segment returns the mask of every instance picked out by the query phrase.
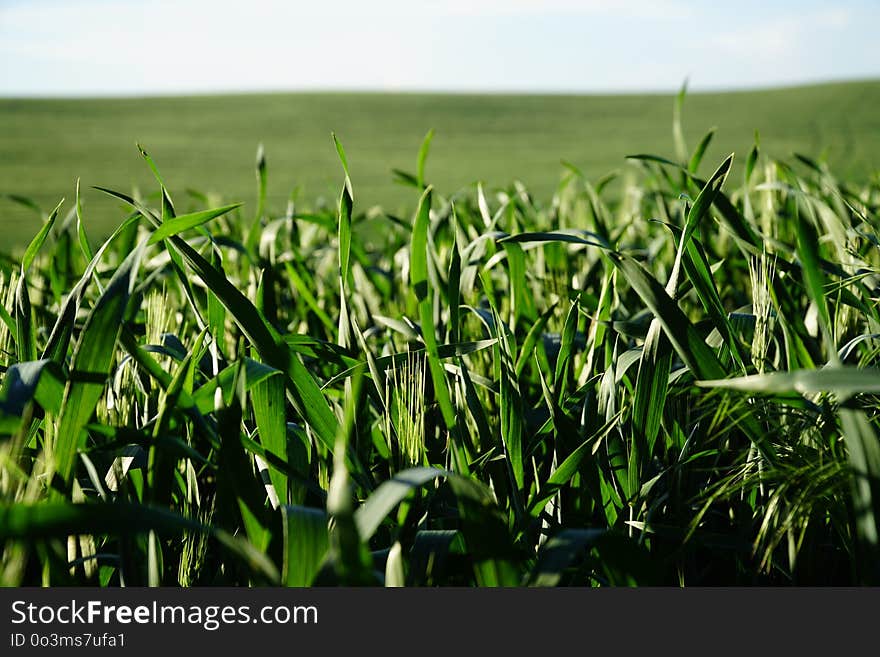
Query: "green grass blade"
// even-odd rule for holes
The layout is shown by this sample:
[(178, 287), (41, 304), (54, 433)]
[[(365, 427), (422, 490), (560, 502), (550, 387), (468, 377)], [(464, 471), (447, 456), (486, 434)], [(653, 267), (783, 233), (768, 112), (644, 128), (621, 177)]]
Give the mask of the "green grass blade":
[(75, 207), (77, 222), (77, 235), (79, 244), (83, 254), (87, 261), (91, 261), (93, 257), (93, 253), (86, 234), (83, 219), (83, 215), (80, 192), (80, 180), (78, 177), (76, 181)]
[(259, 144), (256, 156), (257, 201), (257, 205), (254, 220), (254, 225), (258, 225), (265, 213), (265, 205), (267, 190), (267, 164), (263, 144)]
[[(277, 372), (269, 376), (253, 386), (250, 393), (251, 403), (258, 431), (260, 443), (268, 450), (276, 454), (287, 457), (287, 429), (285, 411), (285, 393), (283, 373)], [(274, 467), (269, 467), (269, 476), (281, 504), (286, 504), (288, 487), (287, 477), (285, 473)]]
[(851, 486), (854, 512), (854, 521), (860, 554), (858, 575), (864, 584), (876, 585), (880, 580), (880, 442), (873, 426), (864, 412), (851, 409), (840, 409), (839, 414), (842, 433), (847, 447), (848, 457), (852, 472), (852, 482)]
[(410, 285), (416, 296), (418, 303), (423, 338), (425, 343), (429, 367), (434, 385), (434, 392), (447, 427), (451, 430), (455, 425), (455, 412), (450, 398), (444, 370), (439, 358), (433, 313), (433, 294), (428, 273), (428, 235), (432, 194), (432, 190), (429, 186), (421, 196), (415, 217), (412, 234), (410, 253)]
[(177, 216), (164, 222), (154, 231), (149, 240), (148, 244), (151, 245), (155, 244), (185, 231), (202, 225), (213, 219), (223, 215), (237, 208), (241, 207), (242, 203), (237, 203), (209, 210), (201, 211)]
[(116, 271), (107, 287), (89, 314), (78, 340), (71, 363), (71, 374), (65, 389), (64, 401), (58, 423), (56, 451), (58, 472), (64, 480), (69, 480), (73, 470), (77, 450), (82, 446), (83, 429), (93, 413), (104, 388), (105, 381), (113, 362), (118, 337), (145, 248), (143, 243), (134, 250)]
[(19, 279), (16, 290), (15, 301), (15, 317), (16, 355), (19, 362), (31, 361), (36, 360), (37, 349), (36, 342), (36, 331), (26, 276), (22, 275)]
[(695, 150), (688, 164), (688, 170), (692, 173), (696, 173), (708, 147), (712, 140), (717, 129), (712, 127), (702, 139)]
[(427, 158), (434, 135), (434, 130), (430, 129), (425, 136), (419, 150), (417, 160), (417, 170), (416, 181), (419, 188), (422, 189), (426, 186), (425, 175), (425, 167)]
[(155, 163), (152, 158), (140, 143), (136, 143), (136, 146), (140, 154), (147, 163), (151, 171), (163, 190), (167, 187)]
[(62, 200), (55, 208), (41, 228), (26, 249), (22, 257), (21, 264), (21, 271), (25, 274), (30, 268), (37, 254), (44, 244), (50, 232), (54, 225), (61, 207), (64, 201)]
[(415, 489), (422, 487), (436, 479), (448, 475), (446, 471), (434, 468), (424, 467), (417, 467), (405, 470), (396, 474), (393, 478), (382, 483), (357, 510), (354, 515), (361, 539), (367, 541), (372, 537), (388, 514)]
[(285, 549), (285, 555), (281, 581), (288, 587), (306, 587), (312, 584), (329, 552), (328, 521), (327, 515), (322, 510), (298, 506), (282, 506)]
[(681, 163), (687, 162), (687, 149), (682, 126), (682, 111), (687, 92), (688, 82), (686, 78), (680, 90), (675, 99), (673, 110), (673, 134), (676, 156)]
[(523, 343), (518, 355), (515, 367), (515, 375), (517, 379), (522, 376), (522, 373), (528, 361), (531, 357), (544, 331), (549, 320), (555, 311), (556, 306), (554, 303), (546, 310), (530, 328)]
[(747, 392), (767, 394), (780, 394), (792, 392), (803, 394), (810, 394), (822, 392), (829, 392), (845, 397), (861, 393), (880, 393), (880, 370), (859, 368), (851, 366), (831, 366), (819, 369), (766, 373), (726, 379), (698, 381), (698, 385)]
[(830, 358), (835, 359), (837, 351), (832, 334), (832, 325), (827, 303), (825, 291), (826, 280), (820, 264), (819, 243), (819, 236), (815, 225), (804, 216), (804, 212), (800, 210), (797, 214), (797, 252), (801, 263), (803, 280), (811, 299), (817, 308), (822, 332), (826, 345), (826, 349)]

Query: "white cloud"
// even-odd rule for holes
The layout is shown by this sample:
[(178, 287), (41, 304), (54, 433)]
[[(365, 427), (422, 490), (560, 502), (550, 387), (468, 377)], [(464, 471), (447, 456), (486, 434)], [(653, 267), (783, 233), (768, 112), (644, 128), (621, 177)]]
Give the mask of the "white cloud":
[(710, 45), (718, 45), (727, 55), (754, 60), (765, 60), (768, 64), (781, 58), (794, 57), (809, 45), (810, 38), (818, 32), (839, 31), (850, 25), (853, 19), (851, 12), (840, 8), (834, 8), (802, 13), (793, 13), (783, 18), (763, 19), (758, 16), (753, 25), (723, 33), (712, 39)]

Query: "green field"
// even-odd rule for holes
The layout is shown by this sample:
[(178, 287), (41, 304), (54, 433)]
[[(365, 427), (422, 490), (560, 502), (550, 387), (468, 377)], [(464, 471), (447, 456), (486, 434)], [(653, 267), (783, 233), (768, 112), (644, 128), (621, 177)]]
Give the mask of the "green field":
[[(146, 112), (136, 101), (95, 102), (79, 130), (62, 130), (72, 158), (74, 146), (104, 168), (85, 171), (55, 157), (46, 123), (37, 168), (12, 159), (5, 182), (49, 186), (46, 164), (103, 188), (103, 207), (90, 192), (81, 213), (26, 216), (8, 233), (23, 247), (0, 259), (0, 586), (385, 585), (389, 586), (880, 585), (880, 177), (871, 173), (879, 131), (874, 113), (877, 83), (686, 99), (687, 132), (674, 120), (672, 98), (542, 99), (315, 96), (265, 99), (279, 118), (268, 136), (269, 120), (231, 106), (253, 107), (254, 98), (161, 101), (167, 134), (184, 134), (204, 151), (157, 134), (136, 135), (150, 151), (123, 156), (137, 174), (103, 159), (87, 129), (117, 134), (97, 108)], [(294, 170), (311, 171), (303, 207), (283, 215), (280, 191), (294, 184)], [(282, 129), (299, 103), (316, 117), (300, 139)], [(19, 122), (36, 124), (40, 105), (72, 120), (72, 103), (22, 105)], [(213, 106), (229, 128), (205, 110), (190, 131), (183, 106)], [(627, 153), (640, 153), (624, 176), (601, 179)], [(102, 206), (118, 225), (106, 239), (94, 223)], [(387, 153), (378, 144), (396, 131), (413, 132)], [(269, 169), (250, 152), (258, 138), (269, 148)], [(428, 124), (439, 130), (432, 148), (420, 147), (420, 136)], [(720, 125), (724, 137), (709, 143), (698, 136), (708, 125)], [(369, 211), (377, 198), (402, 209), (392, 214)], [(387, 187), (391, 167), (405, 168), (404, 184)], [(190, 186), (216, 191), (217, 198), (185, 193)], [(312, 202), (327, 180), (327, 204)], [(345, 147), (320, 135), (334, 128)], [(473, 178), (488, 187), (457, 191)], [(362, 118), (382, 116), (383, 132)], [(575, 163), (558, 179), (563, 157)], [(136, 177), (141, 195), (127, 193)]]
[[(264, 142), (270, 169), (269, 208), (282, 213), (292, 189), (300, 187), (300, 201), (311, 208), (320, 198), (335, 199), (341, 177), (329, 133), (335, 131), (351, 154), (351, 169), (361, 209), (378, 204), (397, 212), (412, 201), (404, 188), (394, 182), (392, 168), (412, 170), (415, 154), (428, 128), (436, 129), (430, 163), (430, 181), (449, 192), (479, 180), (491, 187), (519, 179), (539, 198), (548, 198), (560, 180), (562, 159), (579, 166), (591, 181), (625, 165), (625, 156), (636, 151), (672, 155), (671, 125), (673, 97), (661, 95), (595, 96), (493, 96), (378, 94), (279, 94), (176, 98), (72, 100), (0, 100), (0, 193), (31, 197), (47, 212), (64, 196), (70, 210), (77, 176), (85, 189), (92, 185), (147, 192), (151, 182), (134, 145), (140, 141), (160, 165), (178, 200), (187, 189), (220, 193), (225, 200), (254, 202), (253, 163), (257, 145)], [(691, 147), (713, 125), (719, 130), (706, 156), (712, 161), (729, 152), (747, 153), (758, 129), (765, 154), (786, 159), (795, 151), (827, 159), (837, 175), (863, 181), (880, 166), (880, 82), (872, 81), (750, 92), (689, 95), (684, 110), (684, 132)], [(121, 217), (118, 205), (89, 190), (84, 193), (87, 226), (92, 239), (108, 234)], [(32, 235), (36, 223), (32, 212), (0, 199), (0, 226), (8, 245), (20, 245)]]

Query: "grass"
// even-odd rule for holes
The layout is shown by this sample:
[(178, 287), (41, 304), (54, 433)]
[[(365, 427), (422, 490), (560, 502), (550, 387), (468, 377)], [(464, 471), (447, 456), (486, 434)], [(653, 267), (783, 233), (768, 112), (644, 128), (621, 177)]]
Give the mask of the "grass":
[[(392, 168), (407, 169), (428, 127), (436, 130), (431, 159), (432, 183), (449, 194), (480, 179), (489, 188), (503, 187), (517, 177), (540, 199), (550, 199), (563, 171), (561, 159), (575, 164), (593, 180), (626, 166), (623, 155), (639, 152), (671, 152), (669, 95), (599, 96), (471, 96), (400, 94), (278, 94), (263, 96), (64, 100), (0, 100), (0, 192), (32, 197), (47, 213), (63, 197), (72, 202), (75, 180), (80, 177), (93, 240), (108, 236), (115, 225), (119, 205), (91, 190), (93, 184), (126, 191), (152, 189), (150, 171), (141, 165), (132, 146), (139, 141), (161, 155), (164, 173), (175, 199), (184, 199), (189, 187), (239, 202), (252, 199), (252, 160), (254, 145), (263, 142), (274, 167), (268, 190), (268, 205), (282, 211), (292, 190), (299, 188), (298, 199), (311, 205), (321, 197), (331, 207), (338, 192), (338, 167), (334, 151), (327, 148), (327, 134), (336, 130), (349, 151), (361, 210), (376, 204), (401, 214), (413, 203), (405, 187), (395, 183)], [(880, 126), (874, 109), (880, 102), (880, 81), (725, 94), (694, 94), (685, 109), (685, 136), (692, 147), (713, 125), (719, 129), (707, 155), (712, 160), (749, 149), (758, 129), (764, 151), (774, 157), (789, 158), (794, 151), (825, 158), (840, 176), (862, 182), (879, 166)], [(33, 217), (27, 210), (0, 198), (0, 227), (9, 244), (25, 245), (33, 233)]]
[(0, 582), (6, 585), (305, 585), (518, 586), (876, 584), (880, 578), (880, 372), (878, 180), (840, 174), (831, 166), (803, 155), (779, 160), (764, 151), (769, 134), (734, 157), (716, 153), (675, 124), (670, 148), (632, 158), (630, 174), (600, 178), (570, 166), (548, 195), (530, 192), (523, 184), (448, 190), (435, 179), (433, 144), (416, 147), (402, 177), (408, 212), (378, 212), (360, 200), (358, 151), (336, 144), (336, 199), (332, 205), (285, 206), (263, 196), (275, 172), (271, 157), (257, 157), (256, 202), (239, 205), (196, 194), (177, 194), (162, 148), (140, 151), (152, 183), (138, 195), (102, 189), (122, 210), (108, 239), (96, 240), (86, 205), (49, 214), (28, 245), (2, 261), (0, 333)]

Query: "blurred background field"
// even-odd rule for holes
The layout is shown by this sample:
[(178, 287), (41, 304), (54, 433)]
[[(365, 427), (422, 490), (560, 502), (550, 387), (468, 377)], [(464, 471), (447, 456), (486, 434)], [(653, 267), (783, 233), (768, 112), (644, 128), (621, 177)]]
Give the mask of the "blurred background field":
[[(89, 186), (153, 192), (150, 176), (134, 145), (140, 141), (158, 163), (173, 194), (180, 199), (189, 188), (253, 206), (255, 191), (253, 168), (257, 144), (264, 143), (269, 166), (269, 209), (280, 214), (294, 189), (302, 208), (335, 201), (342, 180), (330, 133), (336, 131), (349, 153), (357, 209), (379, 205), (393, 213), (412, 206), (412, 190), (396, 183), (392, 170), (413, 171), (415, 154), (427, 130), (435, 129), (429, 164), (429, 180), (446, 194), (480, 180), (489, 187), (520, 179), (540, 202), (548, 202), (567, 161), (580, 168), (591, 181), (627, 165), (625, 155), (636, 153), (674, 154), (671, 132), (674, 95), (484, 95), (397, 93), (293, 93), (289, 94), (84, 99), (0, 99), (0, 194), (32, 198), (46, 213), (64, 197), (66, 210), (72, 209), (76, 178), (81, 177), (86, 225), (92, 240), (107, 235), (126, 212)], [(880, 167), (880, 80), (824, 84), (768, 90), (688, 94), (682, 119), (689, 149), (713, 126), (718, 130), (705, 159), (713, 164), (732, 151), (737, 153), (740, 165), (759, 132), (763, 153), (787, 160), (795, 151), (827, 162), (835, 174), (855, 182), (866, 182)], [(0, 251), (22, 246), (36, 232), (37, 218), (33, 210), (0, 197)], [(742, 172), (735, 164), (732, 176), (737, 180)]]

